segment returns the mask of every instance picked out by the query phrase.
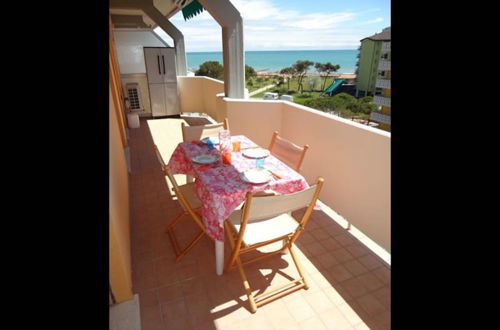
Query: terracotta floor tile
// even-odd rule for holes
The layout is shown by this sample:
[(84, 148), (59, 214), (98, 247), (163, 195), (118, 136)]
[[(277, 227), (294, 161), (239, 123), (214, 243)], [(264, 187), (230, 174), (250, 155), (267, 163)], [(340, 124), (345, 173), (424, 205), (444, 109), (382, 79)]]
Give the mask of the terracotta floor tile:
[(302, 295), (309, 304), (315, 313), (319, 313), (335, 306), (331, 300), (329, 300), (325, 293), (322, 291), (315, 292), (309, 293), (305, 293), (308, 291), (304, 291)]
[(261, 313), (261, 312), (266, 314), (268, 319), (272, 325), (274, 329), (288, 329), (298, 325), (294, 318), (290, 313), (284, 302), (280, 300), (277, 300), (263, 306), (258, 309), (257, 313)]
[(383, 283), (387, 285), (390, 284), (391, 276), (391, 274), (389, 268), (382, 266), (372, 270), (372, 273), (380, 279)]
[(351, 260), (342, 264), (349, 272), (355, 276), (358, 276), (365, 273), (369, 271), (369, 270), (358, 261), (356, 260)]
[(363, 284), (363, 283), (356, 278), (351, 278), (339, 284), (339, 286), (345, 288), (348, 293), (353, 297), (356, 298), (365, 295), (368, 291)]
[(182, 287), (180, 283), (174, 283), (169, 285), (158, 288), (158, 298), (161, 303), (165, 303), (180, 299), (182, 299), (184, 296), (182, 289)]
[(324, 269), (327, 269), (331, 267), (340, 263), (336, 258), (334, 252), (327, 252), (316, 257), (319, 262)]
[(299, 325), (301, 330), (325, 330), (327, 329), (319, 317), (318, 315), (317, 317), (313, 317), (300, 322)]
[(371, 294), (367, 294), (360, 297), (356, 298), (356, 302), (366, 311), (366, 313), (372, 317), (383, 313), (387, 314), (386, 311), (387, 311), (381, 303)]
[(140, 293), (148, 290), (153, 289), (158, 287), (158, 281), (154, 269), (154, 265), (152, 261), (150, 262), (143, 262), (137, 265), (133, 271), (132, 275), (133, 283), (133, 292)]
[(368, 290), (369, 291), (373, 291), (380, 288), (384, 286), (384, 284), (374, 275), (370, 272), (357, 276), (356, 278), (363, 283), (363, 284)]
[(357, 258), (361, 257), (370, 253), (370, 250), (366, 247), (360, 244), (358, 244), (354, 243), (354, 244), (346, 246), (345, 248), (356, 258)]
[(346, 302), (353, 299), (350, 295), (341, 291), (338, 291), (339, 287), (330, 287), (322, 290), (323, 292), (332, 303), (336, 306), (337, 306)]
[(151, 291), (144, 292), (140, 294), (139, 295), (139, 300), (140, 306), (141, 308), (146, 307), (159, 306), (158, 291), (156, 290), (149, 290)]
[(162, 311), (163, 321), (167, 329), (189, 329), (190, 327), (189, 320), (190, 316), (187, 309), (184, 299), (182, 299), (167, 303), (162, 303), (161, 306)]
[(296, 242), (301, 243), (311, 243), (315, 241), (315, 239), (309, 231), (304, 231), (299, 237)]
[(352, 235), (347, 232), (347, 233), (341, 235), (335, 236), (335, 240), (345, 247), (353, 244), (357, 241)]
[(306, 300), (299, 296), (298, 298), (290, 301), (285, 301), (286, 307), (287, 305), (288, 310), (295, 320), (296, 322), (300, 322), (307, 319), (312, 317), (315, 316), (315, 313)]
[(377, 258), (371, 254), (358, 258), (357, 260), (364, 265), (367, 269), (372, 270), (373, 270), (382, 266), (383, 266), (382, 262)]
[(373, 317), (373, 320), (375, 324), (377, 327), (378, 328), (382, 330), (387, 330), (391, 329), (391, 323), (390, 314), (388, 313), (382, 313)]
[(390, 310), (391, 302), (391, 294), (390, 290), (388, 286), (384, 286), (370, 293), (376, 297), (381, 304), (388, 310)]
[(316, 256), (324, 253), (327, 252), (326, 250), (320, 242), (314, 242), (306, 245), (306, 248), (309, 253)]
[(320, 242), (325, 248), (328, 252), (332, 252), (338, 249), (342, 248), (342, 245), (333, 238), (331, 238), (331, 237), (327, 239)]
[(310, 231), (311, 235), (316, 239), (314, 240), (320, 241), (328, 238), (331, 236), (322, 228), (318, 228)]
[(370, 329), (366, 323), (362, 322), (361, 322), (357, 324), (352, 327), (356, 330), (370, 330)]
[[(296, 251), (310, 285), (309, 290), (299, 290), (259, 308), (256, 314), (249, 313), (248, 303), (237, 269), (220, 276), (215, 275), (214, 243), (205, 237), (180, 261), (176, 262), (171, 243), (163, 229), (182, 211), (177, 201), (172, 198), (151, 146), (153, 142), (146, 119), (141, 119), (141, 129), (130, 130), (130, 142), (132, 166), (129, 183), (130, 193), (130, 225), (133, 289), (140, 292), (142, 330), (193, 329), (213, 330), (230, 329), (260, 329), (325, 329), (360, 328), (390, 329), (390, 267), (377, 258), (345, 229), (321, 211), (314, 211), (305, 231), (300, 236), (296, 243)], [(275, 257), (244, 267), (254, 292), (263, 291), (285, 281), (284, 275), (295, 277), (297, 272), (289, 254)], [(197, 228), (191, 220), (187, 219), (176, 226), (176, 235), (183, 245), (195, 236)], [(356, 290), (357, 284), (366, 290), (373, 289), (370, 293), (359, 296)], [(351, 324), (356, 320), (353, 312), (368, 323)], [(225, 257), (230, 254), (230, 245), (225, 243)], [(292, 212), (299, 219), (304, 210)], [(178, 178), (184, 180), (184, 175)], [(356, 277), (357, 282), (351, 282)], [(360, 278), (364, 274), (371, 274)]]
[(362, 312), (361, 309), (358, 304), (354, 301), (350, 301), (336, 306), (341, 312), (351, 325), (355, 325), (364, 322), (363, 319), (367, 319), (368, 315), (367, 314)]
[(347, 280), (353, 277), (353, 275), (345, 266), (341, 265), (336, 265), (332, 267), (328, 269), (328, 270), (331, 275), (334, 282), (342, 282)]
[(162, 316), (159, 303), (158, 305), (145, 307), (141, 306), (140, 308), (140, 312), (141, 324), (143, 328), (152, 328), (158, 325), (162, 325)]
[(189, 313), (189, 322), (192, 327), (205, 323), (211, 320), (211, 314), (210, 299), (206, 293), (202, 293), (200, 294), (192, 295), (185, 298), (185, 302)]
[(337, 330), (350, 329), (353, 327), (340, 311), (337, 307), (333, 307), (319, 314), (321, 320), (327, 329)]
[(341, 248), (332, 252), (335, 258), (339, 263), (343, 263), (354, 259), (354, 258), (345, 248)]

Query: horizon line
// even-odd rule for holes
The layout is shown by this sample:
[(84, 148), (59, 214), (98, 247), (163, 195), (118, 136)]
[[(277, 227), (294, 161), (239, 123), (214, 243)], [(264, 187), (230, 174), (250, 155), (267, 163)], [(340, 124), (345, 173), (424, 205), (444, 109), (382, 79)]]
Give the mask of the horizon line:
[[(351, 49), (282, 49), (256, 50), (245, 50), (245, 52), (257, 52), (276, 51), (327, 51), (346, 50), (356, 50), (359, 48), (353, 48)], [(201, 51), (186, 51), (186, 53), (193, 53), (212, 52), (218, 52), (222, 53), (222, 50), (205, 50)]]

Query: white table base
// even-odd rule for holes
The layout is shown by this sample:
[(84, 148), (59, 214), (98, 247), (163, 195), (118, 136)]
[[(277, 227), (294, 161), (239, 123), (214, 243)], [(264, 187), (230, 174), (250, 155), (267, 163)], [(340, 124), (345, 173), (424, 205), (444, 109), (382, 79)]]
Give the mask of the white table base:
[(220, 276), (221, 275), (223, 274), (224, 264), (224, 242), (222, 241), (215, 240), (215, 248), (216, 268), (216, 274)]

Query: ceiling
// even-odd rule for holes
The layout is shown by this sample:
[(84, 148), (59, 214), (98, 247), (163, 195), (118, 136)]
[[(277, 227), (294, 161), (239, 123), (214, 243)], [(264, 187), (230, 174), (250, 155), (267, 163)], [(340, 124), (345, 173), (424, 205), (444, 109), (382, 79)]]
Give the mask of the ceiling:
[(169, 18), (177, 13), (181, 9), (179, 6), (184, 6), (189, 4), (193, 0), (109, 0), (109, 10), (113, 24), (115, 28), (156, 28), (157, 24), (146, 15), (143, 12), (140, 8), (144, 4), (152, 4), (167, 18)]

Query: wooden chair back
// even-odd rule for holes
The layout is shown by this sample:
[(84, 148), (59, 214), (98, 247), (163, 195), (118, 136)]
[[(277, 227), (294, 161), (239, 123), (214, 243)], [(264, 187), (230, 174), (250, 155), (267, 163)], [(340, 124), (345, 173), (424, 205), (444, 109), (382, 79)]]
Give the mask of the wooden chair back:
[(279, 135), (278, 131), (274, 131), (269, 147), (270, 152), (276, 157), (294, 169), (299, 173), (306, 153), (309, 147), (307, 144), (301, 147), (284, 138)]
[(183, 141), (187, 141), (200, 140), (207, 137), (213, 137), (218, 136), (218, 133), (222, 130), (229, 130), (229, 123), (227, 118), (225, 118), (224, 122), (215, 124), (202, 125), (192, 126), (187, 126), (184, 122), (181, 124), (182, 130)]
[(290, 194), (261, 196), (254, 195), (250, 192), (247, 193), (242, 213), (241, 224), (236, 246), (243, 241), (246, 224), (259, 221), (263, 219), (268, 219), (281, 214), (288, 213), (307, 207), (306, 211), (301, 219), (298, 223), (298, 227), (292, 238), (292, 242), (296, 240), (301, 231), (306, 226), (318, 198), (324, 182), (324, 178), (318, 177), (316, 184), (302, 191)]

